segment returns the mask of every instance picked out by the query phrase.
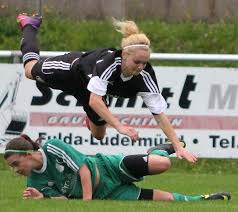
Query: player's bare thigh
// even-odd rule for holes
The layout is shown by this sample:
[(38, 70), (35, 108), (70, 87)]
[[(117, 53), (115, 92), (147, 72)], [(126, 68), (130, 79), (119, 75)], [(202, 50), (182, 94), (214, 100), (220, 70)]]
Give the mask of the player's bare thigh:
[(158, 174), (168, 170), (171, 166), (171, 162), (169, 158), (167, 157), (156, 155), (149, 155), (148, 158), (148, 163), (149, 173), (152, 174)]

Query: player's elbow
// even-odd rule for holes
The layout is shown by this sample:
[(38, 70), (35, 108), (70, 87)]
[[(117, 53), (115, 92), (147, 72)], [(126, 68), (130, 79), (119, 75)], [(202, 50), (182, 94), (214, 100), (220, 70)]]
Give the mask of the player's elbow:
[(98, 107), (100, 104), (101, 99), (100, 98), (102, 97), (96, 96), (96, 95), (91, 93), (89, 100), (89, 106), (94, 109)]
[(91, 108), (95, 108), (93, 107), (97, 104), (96, 103), (94, 99), (90, 97), (89, 101), (89, 105)]

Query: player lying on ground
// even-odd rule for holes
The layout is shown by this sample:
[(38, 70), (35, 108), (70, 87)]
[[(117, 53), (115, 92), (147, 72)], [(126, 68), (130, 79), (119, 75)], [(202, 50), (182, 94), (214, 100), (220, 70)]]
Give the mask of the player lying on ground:
[(146, 189), (137, 187), (133, 182), (142, 180), (144, 176), (149, 175), (159, 174), (169, 169), (171, 165), (168, 155), (175, 152), (172, 144), (161, 145), (149, 150), (148, 154), (123, 156), (125, 155), (108, 155), (98, 154), (95, 156), (87, 156), (76, 150), (71, 145), (67, 144), (60, 140), (49, 140), (40, 148), (38, 143), (34, 142), (26, 135), (22, 136), (14, 139), (9, 142), (6, 147), (4, 157), (9, 165), (14, 169), (17, 174), (27, 176), (27, 189), (24, 190), (23, 195), (24, 199), (59, 198), (77, 198), (85, 200), (100, 199), (123, 200), (134, 200), (177, 201), (214, 200), (220, 199), (225, 200), (230, 199), (230, 194), (226, 192), (214, 193), (215, 194), (193, 196), (174, 193), (153, 189)]
[(177, 157), (182, 158), (194, 163), (197, 159), (196, 156), (180, 147), (179, 141), (173, 128), (164, 112), (167, 108), (167, 104), (160, 92), (155, 73), (152, 67), (149, 63), (150, 55), (150, 41), (145, 34), (141, 32), (133, 21), (124, 21), (126, 22), (115, 21), (115, 28), (123, 34), (123, 38), (121, 42), (121, 49), (107, 48), (93, 50), (85, 53), (79, 52), (73, 52), (55, 57), (44, 59), (40, 59), (36, 36), (41, 24), (41, 17), (37, 16), (30, 17), (21, 13), (17, 18), (23, 33), (21, 47), (26, 77), (30, 79), (35, 80), (38, 84), (60, 90), (74, 96), (77, 100), (81, 102), (88, 118), (88, 125), (94, 137), (101, 140), (105, 135), (107, 123), (114, 128), (120, 133), (128, 136), (133, 140), (138, 140), (138, 133), (133, 127), (122, 124), (109, 110), (104, 100), (107, 95), (115, 97), (128, 98), (133, 98), (140, 96), (164, 132), (175, 148)]

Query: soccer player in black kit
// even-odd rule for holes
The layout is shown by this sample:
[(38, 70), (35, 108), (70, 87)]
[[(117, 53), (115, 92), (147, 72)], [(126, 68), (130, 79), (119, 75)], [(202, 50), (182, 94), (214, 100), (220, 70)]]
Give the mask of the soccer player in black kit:
[(138, 133), (133, 127), (124, 125), (110, 112), (105, 102), (104, 98), (108, 95), (116, 97), (129, 98), (141, 96), (144, 102), (165, 134), (172, 143), (176, 152), (177, 158), (184, 158), (190, 162), (194, 163), (197, 161), (197, 157), (182, 147), (173, 128), (164, 112), (167, 105), (159, 90), (154, 70), (149, 63), (150, 55), (150, 41), (144, 33), (140, 32), (136, 24), (132, 21), (123, 21), (114, 20), (114, 25), (117, 30), (123, 34), (120, 50), (110, 48), (98, 49), (86, 52), (73, 52), (59, 56), (45, 59), (40, 59), (36, 36), (42, 20), (40, 16), (28, 16), (24, 14), (17, 15), (17, 20), (23, 32), (21, 47), (26, 77), (41, 83), (51, 88), (61, 90), (72, 95), (81, 102), (88, 118), (88, 125), (93, 136), (98, 139), (102, 139), (105, 135), (107, 122), (120, 133), (128, 136), (134, 141), (138, 139)]

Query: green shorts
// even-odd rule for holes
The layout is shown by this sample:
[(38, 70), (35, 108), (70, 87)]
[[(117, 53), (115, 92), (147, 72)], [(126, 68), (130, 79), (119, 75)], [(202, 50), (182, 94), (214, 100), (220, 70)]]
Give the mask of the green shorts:
[(122, 161), (125, 156), (123, 155), (118, 155), (106, 156), (101, 154), (97, 154), (96, 157), (96, 162), (100, 175), (100, 180), (99, 185), (93, 196), (94, 199), (101, 199), (124, 200), (137, 200), (140, 194), (141, 189), (132, 182), (136, 181), (140, 181), (142, 179), (138, 179), (130, 175), (130, 174), (126, 169)]

